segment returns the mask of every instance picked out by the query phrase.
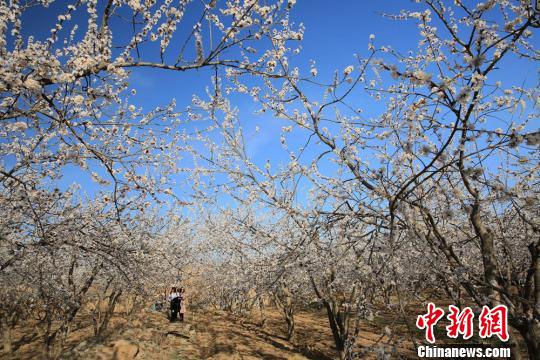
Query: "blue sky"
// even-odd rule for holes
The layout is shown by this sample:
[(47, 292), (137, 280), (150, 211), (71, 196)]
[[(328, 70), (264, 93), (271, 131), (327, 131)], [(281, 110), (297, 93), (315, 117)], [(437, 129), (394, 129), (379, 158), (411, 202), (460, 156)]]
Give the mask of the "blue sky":
[[(314, 60), (319, 73), (319, 79), (330, 79), (335, 70), (341, 71), (345, 67), (356, 62), (354, 53), (362, 57), (368, 54), (367, 45), (370, 33), (376, 35), (376, 45), (390, 45), (394, 48), (404, 52), (415, 49), (417, 45), (417, 30), (415, 22), (391, 20), (382, 16), (383, 13), (396, 14), (403, 8), (424, 8), (412, 1), (399, 0), (362, 1), (358, 0), (298, 0), (291, 14), (291, 19), (295, 24), (303, 23), (306, 28), (305, 36), (302, 42), (302, 52), (293, 60), (303, 68), (306, 75), (309, 70), (309, 61)], [(182, 109), (189, 105), (194, 94), (204, 97), (205, 86), (209, 86), (210, 69), (187, 72), (170, 72), (146, 68), (133, 70), (130, 82), (131, 86), (137, 90), (137, 95), (132, 98), (132, 103), (147, 110), (159, 105), (166, 105), (172, 97), (177, 100), (178, 108)], [(283, 120), (275, 119), (270, 116), (258, 117), (254, 115), (256, 107), (248, 97), (233, 97), (233, 105), (239, 108), (244, 124), (249, 123), (252, 129), (256, 123), (262, 127), (261, 135), (249, 144), (252, 155), (256, 161), (262, 164), (268, 159), (277, 164), (284, 159), (282, 153), (278, 155), (269, 149), (279, 149), (279, 135)], [(46, 12), (28, 12), (23, 25), (28, 34), (32, 34), (38, 38), (45, 38), (59, 9), (64, 9), (69, 2), (56, 0)], [(522, 84), (525, 80), (528, 84), (536, 83), (538, 75), (536, 67), (530, 62), (523, 62), (523, 65), (513, 64), (498, 74), (504, 83)], [(62, 182), (64, 186), (76, 181), (82, 183), (86, 191), (93, 193), (96, 188), (87, 178), (82, 178), (79, 171), (75, 169), (66, 169)], [(374, 114), (382, 110), (381, 104), (370, 102), (368, 110)], [(122, 28), (114, 41), (125, 41), (131, 29), (125, 29), (125, 40)], [(84, 13), (74, 15), (74, 22), (83, 20)], [(188, 12), (187, 19), (190, 24), (196, 19), (193, 14)], [(195, 2), (192, 6), (196, 8), (201, 3)], [(104, 0), (100, 0), (101, 7)]]

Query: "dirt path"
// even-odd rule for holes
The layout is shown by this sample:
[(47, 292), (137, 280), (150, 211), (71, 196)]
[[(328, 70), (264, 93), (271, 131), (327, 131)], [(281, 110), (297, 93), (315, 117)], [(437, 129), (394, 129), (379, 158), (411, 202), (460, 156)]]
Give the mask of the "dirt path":
[[(109, 345), (87, 345), (75, 347), (72, 354), (82, 359), (112, 359), (118, 351), (128, 343), (137, 346), (136, 359), (183, 359), (188, 360), (211, 359), (267, 359), (271, 360), (284, 359), (295, 359), (299, 360), (313, 358), (305, 356), (284, 339), (258, 328), (255, 324), (243, 321), (220, 312), (190, 313), (184, 323), (169, 323), (163, 313), (150, 312), (145, 314), (140, 321), (136, 321), (125, 325), (126, 329), (111, 335)], [(133, 357), (127, 356), (121, 359), (127, 359)]]
[[(197, 312), (188, 312), (185, 323), (169, 323), (164, 313), (145, 311), (136, 319), (129, 322), (117, 316), (106, 339), (99, 342), (91, 340), (90, 328), (82, 326), (72, 331), (66, 343), (67, 350), (61, 357), (67, 359), (92, 359), (110, 360), (147, 359), (151, 360), (172, 359), (192, 360), (209, 359), (232, 359), (267, 359), (271, 360), (286, 359), (299, 360), (304, 359), (335, 360), (335, 351), (324, 313), (310, 312), (301, 313), (296, 316), (297, 335), (293, 343), (283, 338), (286, 331), (284, 322), (276, 310), (267, 310), (262, 314), (246, 319), (215, 311)], [(385, 353), (396, 352), (386, 342), (382, 329), (371, 326), (362, 329), (359, 344), (365, 349), (384, 349)], [(11, 359), (34, 359), (39, 358), (38, 352), (39, 344), (34, 342), (20, 347)], [(403, 343), (401, 348), (397, 350), (401, 358), (413, 357), (412, 348)], [(377, 352), (369, 351), (363, 358), (377, 358)], [(262, 318), (266, 319), (262, 327)]]

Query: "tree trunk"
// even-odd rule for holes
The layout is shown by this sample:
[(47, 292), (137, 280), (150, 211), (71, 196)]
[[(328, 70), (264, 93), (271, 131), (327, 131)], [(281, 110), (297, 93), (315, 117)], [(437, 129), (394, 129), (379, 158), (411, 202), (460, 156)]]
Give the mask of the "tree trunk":
[(531, 319), (525, 325), (521, 331), (521, 334), (526, 344), (529, 357), (529, 359), (534, 360), (540, 360), (540, 322), (535, 319)]
[[(331, 295), (323, 297), (316, 284), (312, 276), (309, 277), (314, 291), (323, 304), (326, 309), (329, 322), (337, 352), (338, 352), (340, 360), (353, 360), (353, 351), (354, 340), (351, 342), (351, 335), (349, 331), (349, 312), (345, 308), (342, 312), (337, 304), (337, 300)], [(351, 295), (351, 299), (356, 296), (356, 289), (354, 289)], [(358, 328), (356, 328), (353, 338), (357, 335)]]
[(330, 326), (338, 354), (340, 360), (347, 360), (351, 359), (351, 354), (349, 353), (349, 349), (345, 346), (348, 337), (347, 324), (347, 318), (346, 314), (342, 315), (336, 307), (331, 304), (327, 301), (324, 301), (325, 308), (326, 308)]
[(286, 318), (285, 318), (287, 325), (287, 339), (288, 341), (292, 341), (294, 339), (295, 333), (295, 323), (293, 314), (291, 313), (286, 314)]
[(122, 293), (123, 290), (113, 291), (108, 298), (107, 308), (104, 315), (101, 319), (100, 323), (97, 324), (97, 328), (95, 333), (96, 337), (100, 337), (107, 328), (114, 311), (116, 304)]
[(521, 351), (519, 343), (515, 337), (513, 333), (509, 333), (510, 339), (509, 337), (508, 344), (509, 348), (510, 346), (511, 355), (511, 359), (514, 360), (520, 360), (524, 357), (521, 356)]
[(499, 285), (497, 281), (497, 262), (495, 256), (494, 236), (492, 231), (487, 227), (481, 219), (481, 214), (480, 201), (477, 195), (475, 197), (475, 201), (472, 206), (472, 210), (470, 215), (470, 219), (476, 234), (480, 239), (484, 276), (485, 281), (488, 285), (486, 289), (486, 293), (492, 305), (500, 302), (500, 297), (498, 293), (496, 293), (494, 289)]
[(273, 294), (274, 302), (283, 314), (285, 321), (287, 325), (287, 340), (291, 341), (294, 337), (295, 333), (294, 307), (291, 294), (289, 289), (286, 284), (281, 284), (278, 290)]

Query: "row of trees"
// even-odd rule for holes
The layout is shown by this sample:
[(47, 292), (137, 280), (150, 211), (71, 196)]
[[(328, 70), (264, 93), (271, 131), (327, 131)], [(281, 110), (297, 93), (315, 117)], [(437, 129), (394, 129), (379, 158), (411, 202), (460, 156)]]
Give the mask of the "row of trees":
[[(13, 351), (11, 331), (16, 325), (26, 322), (36, 325), (37, 333), (21, 342), (40, 340), (48, 357), (55, 358), (61, 354), (63, 342), (83, 309), (92, 311), (94, 335), (98, 337), (104, 333), (118, 302), (149, 301), (179, 276), (179, 270), (191, 262), (186, 255), (192, 235), (174, 212), (183, 201), (180, 194), (171, 189), (178, 185), (171, 176), (179, 172), (184, 124), (173, 100), (149, 111), (132, 102), (137, 91), (128, 84), (133, 69), (146, 68), (180, 73), (193, 70), (226, 66), (247, 68), (258, 61), (240, 55), (248, 42), (256, 43), (263, 37), (274, 37), (273, 29), (280, 26), (278, 20), (289, 7), (280, 3), (263, 7), (254, 2), (231, 2), (217, 8), (215, 0), (204, 4), (188, 1), (68, 1), (0, 1), (0, 158), (0, 277), (2, 286), (1, 325), (4, 336), (4, 353)], [(34, 29), (32, 23), (37, 15), (49, 21), (50, 29)]]
[[(238, 265), (243, 269), (275, 269), (266, 286), (279, 296), (289, 298), (290, 291), (279, 284), (307, 289), (324, 305), (340, 358), (353, 357), (359, 322), (381, 298), (396, 303), (401, 310), (410, 299), (421, 300), (435, 288), (457, 304), (472, 303), (477, 306), (505, 304), (509, 309), (509, 322), (519, 335), (510, 341), (515, 358), (520, 358), (519, 342), (525, 342), (530, 358), (538, 357), (540, 304), (538, 210), (538, 130), (533, 121), (538, 118), (538, 86), (503, 85), (500, 68), (539, 59), (531, 39), (538, 22), (529, 2), (492, 1), (471, 5), (462, 2), (424, 1), (424, 11), (403, 11), (394, 19), (416, 21), (420, 32), (417, 51), (404, 55), (389, 47), (377, 47), (371, 35), (368, 55), (335, 75), (327, 84), (313, 67), (306, 75), (281, 54), (290, 48), (282, 39), (273, 40), (273, 56), (260, 83), (255, 83), (245, 70), (231, 70), (226, 74), (233, 90), (250, 95), (263, 111), (283, 121), (280, 142), (284, 160), (281, 164), (261, 163), (250, 152), (251, 131), (222, 93), (219, 82), (208, 100), (196, 99), (195, 103), (214, 132), (192, 139), (202, 143), (193, 151), (205, 189), (216, 189), (216, 207), (225, 192), (242, 208), (256, 209), (249, 217), (235, 211), (224, 215), (257, 239), (240, 246), (250, 254), (239, 254), (239, 262), (252, 260), (252, 266)], [(361, 101), (384, 104), (384, 111), (364, 115)], [(291, 331), (290, 312), (284, 312)], [(245, 233), (239, 233), (238, 239), (249, 239)], [(264, 263), (258, 257), (271, 255)], [(277, 302), (281, 308), (288, 300)]]
[[(539, 87), (504, 83), (504, 74), (539, 58), (532, 39), (538, 22), (530, 2), (508, 0), (469, 4), (463, 1), (423, 0), (417, 10), (387, 16), (397, 21), (415, 22), (420, 33), (417, 50), (404, 54), (369, 37), (368, 53), (329, 77), (296, 62), (304, 30), (288, 19), (296, 1), (211, 1), (207, 2), (79, 1), (63, 9), (52, 3), (59, 15), (46, 40), (27, 36), (24, 15), (44, 8), (49, 2), (1, 2), (0, 82), (1, 180), (0, 277), (4, 286), (1, 315), (5, 352), (10, 350), (9, 332), (19, 319), (34, 317), (49, 356), (54, 357), (83, 305), (97, 300), (108, 302), (105, 313), (95, 308), (94, 333), (103, 333), (118, 300), (130, 294), (149, 294), (181, 273), (189, 274), (194, 304), (242, 312), (270, 298), (283, 314), (289, 339), (295, 339), (294, 311), (315, 301), (323, 305), (340, 359), (351, 359), (367, 350), (355, 347), (361, 324), (384, 306), (404, 317), (407, 304), (427, 301), (437, 294), (458, 304), (507, 305), (514, 334), (510, 342), (515, 359), (521, 357), (520, 343), (525, 343), (530, 358), (540, 355), (540, 260), (538, 164), (540, 134), (533, 121), (538, 118)], [(197, 95), (184, 113), (174, 102), (147, 112), (136, 106), (129, 83), (131, 72), (141, 67), (174, 72), (210, 69), (208, 93)], [(270, 117), (279, 122), (279, 139), (271, 139), (276, 156), (264, 162), (252, 152), (252, 139), (263, 136), (258, 129)], [(250, 98), (262, 114), (246, 122), (231, 99)], [(71, 170), (96, 183), (88, 189), (61, 186)], [(82, 16), (89, 24), (81, 27), (76, 16)], [(180, 181), (187, 176), (190, 188)], [(125, 38), (126, 27), (134, 32)]]

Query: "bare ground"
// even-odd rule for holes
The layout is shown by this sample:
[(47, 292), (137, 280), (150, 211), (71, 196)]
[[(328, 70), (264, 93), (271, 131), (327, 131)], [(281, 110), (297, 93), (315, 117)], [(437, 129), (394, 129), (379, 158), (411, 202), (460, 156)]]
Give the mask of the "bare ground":
[[(106, 337), (98, 340), (92, 338), (91, 328), (82, 324), (89, 324), (88, 319), (81, 319), (79, 325), (72, 328), (60, 358), (67, 359), (162, 359), (267, 359), (271, 360), (286, 359), (336, 359), (336, 354), (326, 317), (323, 311), (300, 312), (296, 317), (297, 334), (294, 341), (287, 341), (285, 324), (278, 312), (272, 309), (266, 309), (263, 314), (258, 313), (248, 318), (243, 318), (218, 311), (196, 311), (188, 312), (185, 323), (170, 323), (162, 312), (143, 311), (131, 321), (119, 316), (114, 318)], [(407, 329), (391, 320), (382, 317), (362, 327), (360, 334), (359, 344), (365, 358), (377, 358), (377, 350), (384, 349), (385, 353), (393, 353), (393, 358), (416, 358), (413, 346), (410, 342), (401, 342), (398, 348), (392, 348), (384, 327), (403, 332)], [(14, 343), (16, 350), (11, 356), (0, 356), (4, 359), (36, 359), (43, 358), (40, 342), (31, 328), (17, 330)]]

